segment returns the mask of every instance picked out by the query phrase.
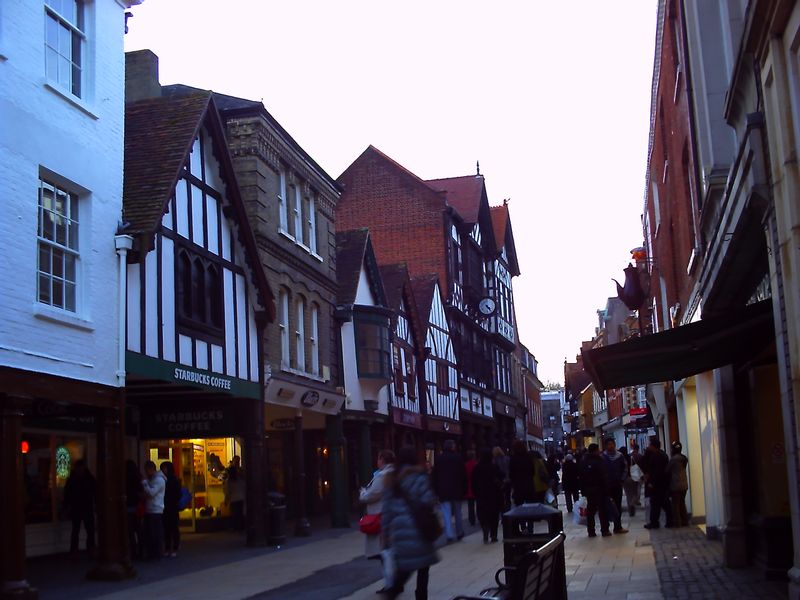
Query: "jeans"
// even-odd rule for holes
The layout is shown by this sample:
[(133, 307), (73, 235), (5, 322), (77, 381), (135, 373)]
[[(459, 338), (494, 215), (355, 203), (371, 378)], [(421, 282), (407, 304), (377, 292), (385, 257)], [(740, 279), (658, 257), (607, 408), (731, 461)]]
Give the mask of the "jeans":
[(581, 497), (578, 489), (573, 490), (565, 489), (564, 493), (568, 512), (572, 512), (574, 503)]
[[(425, 567), (417, 570), (417, 578), (415, 594), (415, 600), (427, 600), (428, 596), (429, 567)], [(387, 590), (387, 597), (393, 600), (399, 596), (405, 583), (411, 577), (412, 571), (400, 571), (398, 570), (395, 577), (395, 581), (392, 587)]]
[(179, 513), (176, 511), (165, 511), (162, 518), (163, 522), (164, 534), (165, 552), (169, 554), (178, 552), (180, 542), (179, 519)]
[(79, 548), (79, 537), (82, 522), (86, 531), (86, 546), (89, 551), (93, 550), (95, 545), (94, 522), (94, 513), (91, 509), (80, 511), (73, 511), (72, 518), (71, 543), (71, 552), (78, 552)]
[(468, 508), (468, 520), (471, 526), (476, 524), (476, 511), (475, 513), (476, 499), (474, 498), (467, 498)]
[[(457, 537), (460, 538), (464, 536), (461, 508), (462, 500), (446, 500), (441, 502), (441, 506), (444, 523), (445, 534), (448, 540), (452, 540)], [(455, 516), (455, 534), (453, 530), (452, 517)]]
[(622, 484), (612, 484), (610, 487), (609, 497), (616, 507), (616, 515), (614, 519), (614, 529), (618, 530), (622, 529), (621, 517), (622, 509), (622, 495), (623, 493)]
[(603, 533), (609, 532), (609, 524), (606, 506), (607, 496), (600, 493), (591, 493), (586, 494), (587, 500), (587, 529), (589, 534), (595, 534), (595, 515), (599, 513), (600, 526)]
[(161, 559), (163, 552), (163, 538), (164, 534), (162, 514), (158, 513), (147, 513), (144, 518), (144, 526), (146, 557), (152, 559)]

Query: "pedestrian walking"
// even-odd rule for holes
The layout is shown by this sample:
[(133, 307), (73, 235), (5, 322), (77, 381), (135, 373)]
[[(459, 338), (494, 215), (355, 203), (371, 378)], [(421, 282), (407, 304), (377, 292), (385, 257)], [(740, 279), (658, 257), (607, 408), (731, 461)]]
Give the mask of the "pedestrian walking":
[(161, 559), (163, 551), (163, 522), (164, 498), (166, 483), (166, 476), (158, 469), (153, 461), (146, 461), (145, 466), (145, 479), (141, 481), (145, 499), (144, 531), (145, 537), (146, 557), (152, 559)]
[(650, 529), (656, 529), (660, 527), (660, 516), (662, 509), (666, 515), (666, 527), (672, 527), (671, 507), (669, 503), (669, 477), (667, 471), (669, 459), (661, 447), (660, 441), (657, 436), (651, 436), (649, 445), (640, 461), (640, 465), (645, 475), (645, 494), (649, 499), (650, 508), (649, 513), (649, 521), (643, 527)]
[(508, 511), (511, 507), (511, 494), (512, 486), (509, 473), (509, 458), (500, 446), (495, 446), (492, 450), (493, 462), (501, 471), (504, 475), (503, 488), (503, 497), (502, 512)]
[(544, 503), (547, 492), (551, 487), (551, 481), (552, 477), (546, 464), (541, 454), (537, 450), (530, 453), (534, 468), (534, 473), (533, 484), (534, 489), (533, 502)]
[(64, 505), (71, 518), (72, 524), (70, 547), (71, 554), (76, 555), (79, 551), (79, 541), (81, 525), (85, 528), (86, 536), (86, 549), (90, 554), (94, 552), (95, 544), (95, 523), (94, 518), (96, 495), (96, 482), (84, 459), (80, 459), (75, 462), (65, 485), (64, 494)]
[(621, 524), (623, 484), (628, 472), (627, 464), (624, 456), (616, 448), (616, 443), (614, 439), (610, 438), (605, 441), (605, 449), (602, 455), (607, 470), (608, 494), (616, 509), (613, 513), (614, 533), (624, 534), (629, 532)]
[(580, 480), (582, 493), (587, 499), (587, 531), (589, 537), (596, 537), (596, 531), (595, 516), (599, 514), (601, 533), (604, 537), (612, 535), (609, 529), (609, 521), (607, 513), (608, 487), (607, 470), (603, 457), (601, 457), (598, 444), (593, 443), (588, 446), (587, 452), (580, 463)]
[(419, 524), (425, 519), (421, 516), (434, 510), (436, 498), (430, 485), (430, 481), (425, 469), (418, 466), (415, 448), (407, 446), (400, 449), (394, 472), (388, 476), (387, 483), (381, 510), (383, 534), (395, 560), (396, 566), (395, 580), (385, 594), (389, 599), (396, 599), (413, 572), (417, 572), (415, 600), (428, 600), (429, 567), (440, 560), (434, 546), (434, 541), (429, 539), (421, 529)]
[(547, 459), (546, 464), (550, 478), (550, 484), (551, 490), (555, 499), (553, 500), (553, 504), (557, 509), (557, 499), (560, 492), (561, 480), (559, 473), (562, 469), (562, 462), (561, 455), (553, 453)]
[[(381, 526), (381, 513), (384, 491), (390, 474), (394, 472), (395, 455), (390, 449), (380, 451), (377, 458), (377, 468), (371, 480), (366, 486), (361, 488), (359, 494), (359, 502), (366, 505), (365, 517), (360, 524), (362, 530), (365, 534), (365, 555), (368, 560), (381, 560), (384, 579), (384, 586), (378, 593), (386, 591), (393, 583), (392, 571), (393, 571), (389, 556), (383, 553), (385, 536), (382, 535)], [(375, 528), (374, 521), (378, 522), (377, 529)]]
[(644, 474), (641, 465), (642, 456), (639, 445), (634, 442), (631, 446), (630, 459), (630, 469), (631, 479), (636, 482), (636, 489), (634, 494), (635, 498), (635, 505), (641, 507), (642, 505), (641, 496), (641, 492), (643, 485)]
[(528, 453), (524, 442), (520, 440), (516, 440), (512, 446), (512, 454), (509, 461), (509, 477), (512, 490), (512, 497), (514, 504), (518, 506), (525, 503), (535, 502), (536, 493), (534, 486), (535, 467), (533, 459)]
[(572, 513), (574, 504), (580, 497), (579, 468), (572, 453), (567, 453), (562, 466), (562, 486), (565, 497), (568, 512)]
[(130, 553), (131, 559), (142, 558), (144, 550), (143, 543), (142, 521), (144, 514), (144, 494), (142, 484), (142, 476), (134, 460), (128, 459), (126, 463), (126, 510)]
[(622, 485), (625, 495), (629, 516), (635, 516), (635, 511), (637, 499), (638, 486), (638, 482), (633, 479), (632, 474), (632, 463), (626, 447), (621, 447), (619, 450), (625, 460), (627, 468), (626, 476)]
[(244, 473), (241, 467), (241, 458), (235, 454), (223, 474), (223, 488), (225, 496), (225, 500), (229, 507), (231, 512), (233, 530), (240, 531), (244, 529), (244, 508), (246, 492), (245, 485), (246, 485)]
[(471, 483), (477, 504), (477, 516), (482, 529), (484, 543), (498, 542), (498, 526), (503, 500), (503, 493), (504, 473), (493, 463), (491, 450), (487, 448), (481, 451), (480, 459), (473, 470)]
[(667, 465), (667, 470), (669, 478), (669, 489), (672, 513), (672, 525), (676, 527), (689, 526), (689, 520), (685, 500), (688, 489), (688, 478), (687, 473), (688, 459), (682, 452), (682, 444), (677, 441), (672, 443), (671, 452), (671, 456)]
[(467, 481), (467, 491), (465, 497), (467, 501), (468, 511), (468, 520), (470, 524), (474, 526), (476, 523), (476, 514), (475, 509), (476, 501), (472, 487), (472, 476), (474, 468), (477, 464), (476, 455), (474, 450), (469, 450), (466, 454), (466, 458), (465, 465)]
[[(456, 451), (456, 445), (454, 440), (445, 440), (443, 451), (436, 459), (433, 469), (433, 478), (434, 488), (441, 504), (445, 532), (448, 542), (462, 539), (464, 535), (461, 509), (463, 500), (467, 491), (467, 480), (466, 469), (463, 461)], [(452, 524), (455, 520), (455, 530)]]
[(160, 469), (165, 478), (164, 505), (162, 520), (164, 535), (164, 551), (166, 556), (171, 557), (176, 557), (180, 542), (179, 520), (180, 504), (182, 492), (180, 482), (175, 474), (173, 462), (165, 461), (161, 464)]

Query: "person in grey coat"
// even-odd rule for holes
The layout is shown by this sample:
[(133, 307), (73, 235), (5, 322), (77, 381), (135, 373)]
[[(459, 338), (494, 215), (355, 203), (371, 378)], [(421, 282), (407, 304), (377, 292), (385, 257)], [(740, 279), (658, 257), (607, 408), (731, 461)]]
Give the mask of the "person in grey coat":
[(672, 512), (672, 524), (674, 527), (689, 526), (689, 521), (685, 500), (688, 489), (688, 479), (687, 472), (688, 460), (686, 456), (682, 454), (682, 444), (676, 440), (672, 445), (671, 453), (671, 457), (666, 467), (666, 471), (669, 478), (669, 489)]
[(409, 500), (417, 507), (424, 505), (435, 507), (436, 497), (431, 488), (429, 477), (424, 468), (419, 466), (416, 451), (413, 447), (407, 446), (399, 450), (394, 472), (387, 479), (381, 513), (382, 531), (387, 544), (391, 549), (396, 565), (395, 581), (385, 593), (389, 599), (396, 599), (413, 572), (417, 571), (417, 579), (415, 596), (416, 600), (428, 600), (429, 567), (440, 560), (433, 543), (424, 539), (417, 527)]
[[(395, 454), (390, 450), (383, 450), (378, 454), (377, 463), (378, 470), (374, 474), (372, 480), (364, 487), (360, 489), (359, 501), (366, 506), (366, 515), (381, 514), (383, 496), (388, 475), (394, 471)], [(381, 553), (383, 549), (382, 537), (379, 533), (374, 535), (365, 534), (365, 554), (367, 559), (379, 559), (383, 560)], [(391, 582), (388, 576), (387, 565), (383, 565), (384, 569), (384, 578), (385, 584), (384, 589), (390, 586)]]

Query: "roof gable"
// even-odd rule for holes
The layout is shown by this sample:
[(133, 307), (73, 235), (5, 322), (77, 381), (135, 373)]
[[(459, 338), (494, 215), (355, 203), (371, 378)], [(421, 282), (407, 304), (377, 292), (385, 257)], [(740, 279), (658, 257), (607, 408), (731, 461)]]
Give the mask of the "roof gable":
[(490, 208), (490, 212), (498, 253), (505, 248), (508, 261), (509, 269), (514, 276), (518, 276), (520, 272), (514, 240), (508, 205), (505, 201), (502, 205)]
[(434, 274), (411, 278), (410, 284), (417, 310), (421, 335), (421, 339), (425, 339), (430, 322), (430, 316), (438, 281), (438, 276)]
[(477, 223), (480, 227), (482, 244), (488, 253), (494, 253), (497, 247), (489, 207), (484, 177), (479, 175), (427, 180), (427, 184), (445, 195), (448, 206), (452, 207), (464, 223), (472, 225)]
[(337, 302), (341, 305), (352, 305), (356, 303), (362, 270), (366, 273), (370, 289), (376, 305), (387, 307), (387, 299), (380, 273), (369, 236), (369, 229), (363, 228), (336, 233), (336, 267), (338, 286)]
[(224, 197), (229, 204), (222, 209), (236, 231), (236, 238), (243, 247), (245, 261), (260, 304), (270, 322), (275, 316), (274, 299), (261, 263), (255, 240), (240, 193), (218, 113), (210, 93), (204, 92), (177, 97), (157, 97), (126, 104), (123, 209), (125, 231), (137, 237), (142, 251), (151, 250), (156, 232), (160, 229), (162, 216), (167, 211), (183, 167), (187, 163), (193, 144), (202, 127), (206, 127), (211, 138), (213, 153), (219, 164), (221, 177), (225, 188)]

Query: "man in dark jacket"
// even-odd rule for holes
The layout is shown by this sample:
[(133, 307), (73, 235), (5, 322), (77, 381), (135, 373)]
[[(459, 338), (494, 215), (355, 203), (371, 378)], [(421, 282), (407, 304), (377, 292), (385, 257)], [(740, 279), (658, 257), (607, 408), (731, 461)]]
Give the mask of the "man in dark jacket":
[[(445, 533), (449, 543), (456, 539), (460, 540), (464, 537), (464, 533), (462, 520), (461, 505), (467, 490), (467, 477), (464, 462), (456, 452), (456, 445), (454, 440), (447, 440), (444, 444), (444, 452), (437, 457), (433, 470), (433, 477), (434, 489), (440, 501), (444, 523)], [(455, 533), (453, 529), (453, 516), (455, 520)]]
[(567, 453), (562, 468), (562, 486), (564, 493), (568, 512), (573, 512), (573, 503), (579, 499), (580, 492), (579, 477), (578, 471), (579, 467), (571, 453)]
[(608, 497), (607, 469), (600, 454), (598, 444), (593, 443), (588, 446), (587, 452), (580, 464), (580, 481), (582, 493), (587, 499), (587, 529), (589, 537), (596, 537), (595, 524), (595, 516), (599, 511), (601, 533), (604, 537), (612, 535), (609, 529), (609, 523), (606, 508), (606, 504)]
[(662, 508), (666, 515), (666, 526), (671, 528), (672, 524), (671, 508), (669, 502), (669, 477), (666, 470), (669, 460), (668, 456), (661, 448), (660, 441), (657, 436), (651, 436), (649, 445), (639, 463), (645, 475), (645, 494), (649, 497), (650, 507), (649, 522), (643, 526), (649, 529), (657, 529), (660, 525), (660, 515)]
[(89, 470), (84, 459), (79, 459), (75, 463), (65, 485), (64, 494), (64, 504), (70, 515), (72, 521), (71, 542), (71, 553), (76, 554), (79, 550), (79, 536), (82, 522), (86, 532), (86, 540), (87, 550), (91, 553), (95, 548), (94, 519), (96, 485), (95, 478)]
[(623, 488), (623, 483), (627, 476), (627, 463), (622, 453), (617, 450), (614, 438), (608, 438), (605, 443), (606, 448), (602, 456), (607, 470), (609, 495), (617, 510), (613, 516), (614, 524), (614, 533), (623, 534), (629, 531), (622, 527), (621, 518), (621, 504)]

